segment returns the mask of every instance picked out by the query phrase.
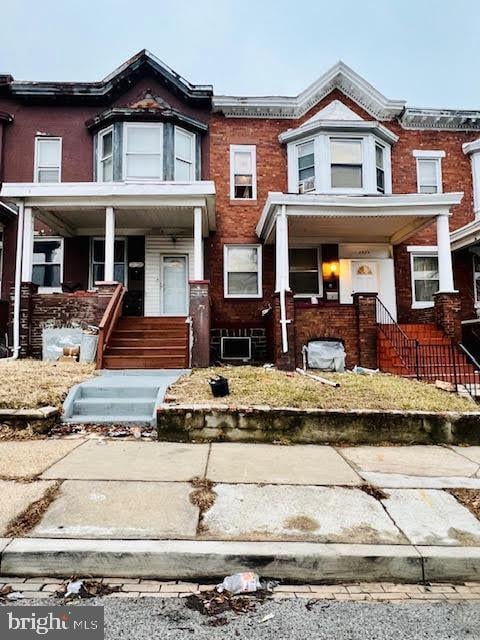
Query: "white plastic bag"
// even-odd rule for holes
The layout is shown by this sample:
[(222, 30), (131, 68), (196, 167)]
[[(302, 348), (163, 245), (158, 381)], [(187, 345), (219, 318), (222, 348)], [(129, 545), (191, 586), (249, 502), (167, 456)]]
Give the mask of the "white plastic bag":
[(261, 588), (260, 578), (255, 572), (244, 572), (225, 577), (222, 583), (217, 586), (217, 591), (220, 592), (227, 591), (232, 594), (249, 593), (254, 592)]

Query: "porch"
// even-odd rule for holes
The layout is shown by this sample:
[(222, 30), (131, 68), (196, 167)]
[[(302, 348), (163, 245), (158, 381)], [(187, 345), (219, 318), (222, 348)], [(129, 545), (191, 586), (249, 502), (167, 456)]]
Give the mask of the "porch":
[(395, 283), (394, 246), (404, 242), (416, 232), (434, 223), (437, 235), (438, 267), (438, 290), (432, 312), (441, 328), (453, 335), (451, 306), (456, 304), (458, 293), (454, 288), (449, 229), (450, 208), (461, 201), (462, 193), (373, 196), (332, 196), (312, 194), (292, 194), (270, 193), (257, 227), (257, 235), (267, 244), (275, 244), (276, 285), (273, 311), (275, 360), (279, 365), (290, 369), (300, 364), (302, 346), (312, 339), (339, 338), (344, 341), (347, 353), (347, 366), (358, 364), (368, 367), (377, 367), (376, 326), (378, 321), (375, 301), (377, 294), (395, 322), (397, 314), (396, 289), (401, 283)]
[[(204, 239), (215, 226), (215, 190), (212, 182), (190, 183), (139, 183), (3, 184), (0, 196), (16, 204), (19, 214), (18, 245), (21, 251), (22, 315), (23, 330), (22, 351), (38, 357), (41, 351), (41, 330), (46, 321), (61, 322), (80, 321), (98, 325), (117, 283), (124, 285), (123, 315), (131, 317), (122, 320), (124, 334), (113, 337), (117, 351), (111, 356), (135, 355), (128, 364), (123, 358), (119, 364), (132, 368), (153, 367), (151, 355), (158, 360), (158, 366), (168, 366), (170, 354), (172, 367), (185, 367), (208, 357), (208, 350), (198, 351), (205, 341), (199, 334), (209, 331), (209, 316), (198, 307), (198, 291), (208, 298), (208, 284), (204, 280)], [(152, 335), (146, 335), (145, 328), (151, 329)]]

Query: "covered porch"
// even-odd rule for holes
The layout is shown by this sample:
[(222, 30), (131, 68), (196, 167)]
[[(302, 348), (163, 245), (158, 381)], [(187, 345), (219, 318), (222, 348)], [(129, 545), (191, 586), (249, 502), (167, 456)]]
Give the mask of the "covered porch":
[[(66, 321), (66, 309), (71, 308), (73, 316), (79, 316), (78, 307), (82, 298), (88, 306), (96, 296), (104, 300), (105, 292), (112, 291), (114, 282), (124, 285), (123, 316), (146, 316), (152, 319), (181, 319), (192, 324), (193, 332), (186, 332), (194, 338), (189, 347), (195, 351), (196, 331), (200, 330), (194, 317), (197, 307), (195, 293), (199, 287), (208, 298), (208, 285), (204, 279), (204, 240), (215, 226), (215, 190), (212, 182), (191, 183), (115, 183), (3, 184), (0, 196), (16, 205), (18, 210), (18, 248), (21, 254), (21, 280), (23, 293), (29, 287), (43, 311), (43, 317), (37, 319), (33, 308), (33, 323), (44, 323), (49, 309), (53, 320), (59, 315)], [(61, 306), (61, 314), (54, 310)]]
[[(449, 229), (450, 208), (461, 201), (462, 193), (373, 196), (335, 196), (311, 194), (292, 194), (270, 193), (257, 226), (257, 234), (266, 243), (275, 245), (276, 280), (274, 310), (275, 360), (290, 368), (301, 361), (301, 348), (310, 339), (326, 337), (342, 338), (350, 355), (350, 363), (376, 366), (376, 353), (374, 335), (376, 331), (375, 298), (379, 297), (394, 322), (397, 316), (396, 283), (394, 263), (394, 246), (404, 242), (416, 232), (434, 223), (436, 227), (439, 274), (439, 299), (458, 295), (454, 287)], [(369, 348), (360, 353), (368, 342)]]

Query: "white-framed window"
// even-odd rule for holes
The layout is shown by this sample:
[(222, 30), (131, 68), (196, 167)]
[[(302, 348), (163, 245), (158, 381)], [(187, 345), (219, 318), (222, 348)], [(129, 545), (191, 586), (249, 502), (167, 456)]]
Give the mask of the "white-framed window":
[(330, 138), (330, 145), (331, 185), (332, 189), (362, 189), (363, 185), (363, 164), (362, 143), (362, 139), (334, 138)]
[(262, 245), (232, 244), (224, 246), (224, 296), (227, 298), (262, 298)]
[(385, 192), (385, 163), (386, 165), (385, 157), (386, 155), (385, 146), (380, 144), (377, 141), (375, 144), (375, 157), (376, 179), (376, 187), (378, 192), (384, 194)]
[(412, 294), (412, 308), (426, 308), (434, 305), (434, 294), (438, 292), (439, 288), (439, 278), (438, 257), (435, 249), (431, 250), (411, 253)]
[(175, 127), (175, 139), (174, 143), (175, 149), (175, 181), (189, 182), (195, 180), (195, 134), (189, 132), (179, 127)]
[(98, 133), (97, 144), (97, 182), (108, 182), (113, 181), (113, 174), (114, 130), (113, 125)]
[(322, 280), (320, 251), (318, 247), (311, 247), (303, 248), (289, 248), (289, 275), (290, 287), (294, 295), (309, 297), (322, 295)]
[(123, 176), (125, 180), (163, 180), (163, 125), (160, 123), (124, 123), (123, 158)]
[(256, 173), (256, 149), (255, 145), (230, 145), (230, 198), (234, 200), (256, 200), (257, 196)]
[(473, 264), (474, 292), (475, 306), (480, 308), (480, 255), (473, 254)]
[(62, 139), (59, 137), (42, 137), (35, 137), (34, 179), (34, 182), (47, 183), (57, 183), (61, 181), (61, 171)]
[(416, 159), (417, 179), (417, 189), (418, 193), (429, 194), (442, 193), (443, 189), (442, 180), (441, 159), (446, 156), (444, 151), (413, 150), (413, 154)]
[(63, 278), (63, 256), (64, 252), (63, 243), (63, 238), (42, 236), (34, 238), (33, 245), (33, 257), (32, 280), (34, 284), (38, 285), (40, 293), (45, 293), (61, 291), (61, 285)]
[(297, 146), (298, 178), (298, 189), (299, 193), (304, 193), (315, 190), (315, 162), (314, 141), (312, 140), (298, 145)]
[[(94, 287), (96, 282), (105, 280), (105, 239), (100, 237), (91, 239), (90, 264), (90, 285)], [(127, 286), (127, 250), (125, 238), (115, 238), (114, 247), (114, 280)]]

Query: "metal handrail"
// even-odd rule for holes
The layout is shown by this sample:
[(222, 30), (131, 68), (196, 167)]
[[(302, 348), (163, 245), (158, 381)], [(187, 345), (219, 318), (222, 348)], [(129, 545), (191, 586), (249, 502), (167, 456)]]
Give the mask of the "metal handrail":
[(458, 345), (471, 361), (478, 371), (480, 371), (480, 364), (470, 351), (461, 343), (458, 344)]

